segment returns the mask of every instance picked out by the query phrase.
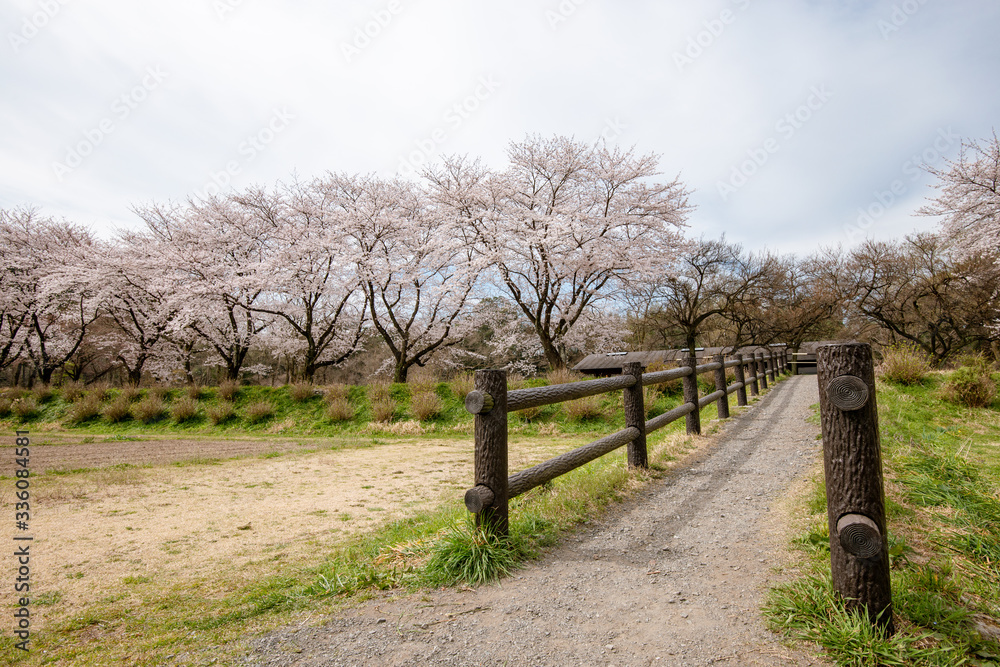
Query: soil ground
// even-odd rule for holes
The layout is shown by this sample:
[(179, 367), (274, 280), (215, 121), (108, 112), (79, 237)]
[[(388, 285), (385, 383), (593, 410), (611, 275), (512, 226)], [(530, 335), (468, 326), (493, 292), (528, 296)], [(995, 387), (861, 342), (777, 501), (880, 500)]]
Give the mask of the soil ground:
[(816, 655), (786, 646), (766, 628), (759, 612), (766, 588), (789, 574), (790, 498), (801, 493), (807, 473), (814, 470), (820, 455), (819, 426), (806, 421), (818, 399), (815, 376), (797, 376), (781, 383), (750, 410), (728, 422), (696, 456), (602, 518), (588, 523), (550, 553), (499, 583), (474, 589), (444, 589), (409, 595), (385, 595), (337, 612), (318, 628), (314, 618), (254, 640), (246, 664), (259, 666), (380, 665), (815, 665), (824, 663)]

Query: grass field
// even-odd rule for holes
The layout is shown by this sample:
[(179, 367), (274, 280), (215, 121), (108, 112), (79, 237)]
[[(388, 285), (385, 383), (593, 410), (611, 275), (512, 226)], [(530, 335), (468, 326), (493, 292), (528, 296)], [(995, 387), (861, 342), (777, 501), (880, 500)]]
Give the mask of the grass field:
[(1000, 402), (985, 408), (965, 408), (943, 399), (946, 374), (936, 373), (914, 385), (878, 382), (877, 395), (884, 466), (894, 609), (897, 632), (893, 638), (881, 637), (853, 615), (846, 613), (831, 588), (826, 502), (821, 470), (817, 472), (813, 492), (802, 507), (803, 527), (796, 543), (803, 553), (803, 576), (771, 592), (766, 611), (773, 627), (795, 638), (817, 642), (838, 665), (872, 666), (877, 665), (1000, 665), (1000, 421)]

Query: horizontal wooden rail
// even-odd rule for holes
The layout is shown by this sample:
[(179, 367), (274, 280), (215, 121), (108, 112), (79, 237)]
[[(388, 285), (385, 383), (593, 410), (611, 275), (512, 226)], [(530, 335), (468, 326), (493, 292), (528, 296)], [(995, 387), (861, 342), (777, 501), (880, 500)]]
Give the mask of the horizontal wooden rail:
[(508, 497), (513, 498), (527, 491), (586, 464), (627, 444), (639, 436), (639, 429), (631, 426), (594, 441), (588, 444), (553, 458), (510, 476), (508, 480)]
[[(678, 368), (642, 374), (642, 366), (635, 362), (624, 364), (622, 375), (578, 382), (506, 391), (506, 374), (502, 371), (479, 371), (476, 375), (476, 389), (466, 396), (466, 409), (476, 416), (475, 486), (465, 493), (466, 507), (477, 515), (477, 524), (504, 536), (507, 531), (508, 501), (627, 444), (629, 467), (647, 468), (646, 436), (683, 417), (687, 420), (687, 433), (700, 433), (700, 410), (716, 401), (720, 420), (729, 417), (729, 395), (736, 392), (739, 406), (747, 405), (746, 387), (756, 397), (759, 385), (765, 389), (785, 370), (784, 357), (772, 351), (756, 351), (727, 361), (720, 353), (709, 362), (698, 365), (693, 356), (681, 361)], [(623, 389), (626, 428), (512, 475), (507, 476), (507, 413), (611, 392)], [(683, 378), (684, 403), (658, 416), (645, 421), (642, 387), (655, 385)], [(697, 375), (713, 372), (715, 391), (699, 397)], [(735, 382), (727, 385), (726, 369), (735, 368)]]

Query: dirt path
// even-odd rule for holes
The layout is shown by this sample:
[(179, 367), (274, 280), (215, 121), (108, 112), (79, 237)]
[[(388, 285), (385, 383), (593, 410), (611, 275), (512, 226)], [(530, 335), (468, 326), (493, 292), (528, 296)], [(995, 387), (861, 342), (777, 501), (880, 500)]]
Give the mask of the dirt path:
[(818, 427), (805, 421), (818, 398), (815, 377), (799, 376), (782, 383), (755, 407), (727, 424), (699, 457), (652, 484), (645, 493), (609, 515), (584, 527), (552, 553), (499, 584), (472, 590), (445, 589), (417, 595), (380, 598), (339, 613), (323, 627), (293, 627), (255, 640), (247, 664), (273, 667), (335, 665), (795, 665), (822, 664), (816, 657), (787, 648), (765, 628), (759, 610), (765, 589), (787, 562), (787, 517), (781, 501), (819, 458)]

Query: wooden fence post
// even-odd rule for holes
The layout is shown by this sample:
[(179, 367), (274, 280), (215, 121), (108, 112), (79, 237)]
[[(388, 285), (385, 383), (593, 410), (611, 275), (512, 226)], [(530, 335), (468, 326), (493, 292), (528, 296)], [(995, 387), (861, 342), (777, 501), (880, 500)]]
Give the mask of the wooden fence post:
[(755, 356), (758, 358), (758, 371), (761, 388), (765, 390), (768, 388), (767, 366), (764, 351), (758, 351)]
[(775, 383), (776, 375), (775, 369), (776, 363), (776, 356), (774, 350), (769, 347), (765, 354), (766, 358), (768, 379), (771, 383)]
[(696, 408), (688, 413), (685, 418), (686, 422), (686, 430), (687, 434), (696, 434), (700, 435), (701, 431), (697, 376), (697, 357), (693, 355), (685, 359), (683, 364), (688, 366), (693, 370), (690, 374), (683, 377), (683, 388), (684, 402), (693, 404)]
[(466, 409), (475, 414), (474, 427), (475, 439), (474, 472), (475, 487), (466, 492), (465, 501), (469, 510), (476, 513), (476, 525), (495, 535), (506, 536), (509, 530), (508, 517), (508, 447), (506, 370), (482, 370), (475, 373), (475, 390), (466, 397)]
[(738, 406), (746, 406), (747, 404), (746, 382), (744, 370), (744, 358), (742, 354), (737, 354), (736, 357), (738, 363), (734, 368), (737, 382), (741, 384), (740, 388), (737, 389), (737, 402)]
[(870, 621), (893, 633), (890, 575), (886, 533), (883, 478), (871, 347), (863, 342), (819, 346), (817, 363), (830, 539), (831, 564), (834, 589), (846, 600), (848, 608), (864, 608)]
[(750, 388), (752, 396), (759, 396), (758, 380), (757, 377), (758, 373), (756, 357), (755, 353), (751, 352), (749, 355), (748, 360), (749, 365), (748, 370), (750, 374)]
[(627, 456), (629, 468), (648, 468), (648, 457), (645, 430), (645, 423), (646, 417), (642, 383), (643, 365), (639, 362), (629, 362), (623, 365), (622, 375), (631, 375), (636, 378), (636, 382), (632, 387), (628, 387), (623, 390), (623, 398), (626, 426), (638, 428), (639, 435), (627, 445)]
[(724, 395), (717, 400), (717, 411), (720, 419), (725, 419), (730, 417), (727, 388), (726, 373), (724, 355), (720, 353), (713, 357), (713, 361), (720, 364), (720, 368), (715, 370), (714, 376), (716, 391), (722, 390)]

